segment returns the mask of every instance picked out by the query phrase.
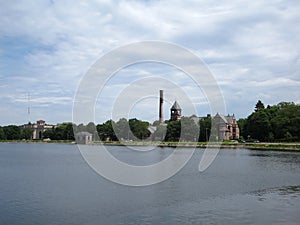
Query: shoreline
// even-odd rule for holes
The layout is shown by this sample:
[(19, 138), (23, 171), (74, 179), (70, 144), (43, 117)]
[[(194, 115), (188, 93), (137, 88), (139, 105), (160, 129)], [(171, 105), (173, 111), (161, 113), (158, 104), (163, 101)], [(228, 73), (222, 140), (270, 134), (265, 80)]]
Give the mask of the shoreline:
[(208, 148), (213, 148), (220, 147), (220, 149), (242, 149), (255, 150), (278, 151), (295, 151), (300, 152), (300, 143), (264, 143), (266, 142), (260, 143), (209, 143), (207, 146), (207, 143), (203, 142), (163, 142), (123, 142), (125, 143), (117, 142), (99, 142), (98, 144), (110, 145), (115, 146), (126, 146), (124, 145), (133, 146), (149, 146), (168, 147), (172, 147), (195, 148), (203, 149)]
[[(245, 149), (254, 150), (277, 151), (291, 151), (300, 152), (300, 143), (269, 143), (265, 142), (253, 143), (234, 143), (236, 142), (210, 143), (207, 146), (207, 142), (147, 142), (149, 141), (141, 142), (134, 142), (136, 141), (128, 142), (113, 141), (105, 142), (95, 141), (90, 145), (97, 145), (101, 144), (109, 146), (148, 146), (169, 147), (195, 148), (203, 149), (208, 148), (213, 148), (220, 147), (220, 149)], [(76, 144), (75, 141), (63, 140), (54, 140), (50, 141), (36, 140), (3, 140), (5, 141), (0, 141), (0, 143), (26, 143), (49, 144)]]

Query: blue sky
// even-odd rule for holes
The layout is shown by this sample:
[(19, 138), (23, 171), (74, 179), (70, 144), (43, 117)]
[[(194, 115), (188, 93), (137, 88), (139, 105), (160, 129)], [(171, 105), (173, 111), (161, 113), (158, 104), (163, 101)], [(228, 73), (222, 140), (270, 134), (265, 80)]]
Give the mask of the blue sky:
[[(260, 99), (266, 104), (276, 104), (282, 101), (292, 101), (300, 104), (300, 55), (300, 13), (300, 1), (239, 1), (145, 1), (111, 1), (101, 0), (84, 2), (64, 1), (29, 1), (5, 1), (1, 3), (0, 14), (0, 125), (21, 124), (28, 122), (27, 107), (27, 96), (30, 92), (31, 121), (42, 119), (49, 123), (57, 123), (65, 121), (72, 121), (72, 108), (74, 96), (81, 80), (92, 64), (105, 54), (118, 47), (138, 41), (155, 40), (171, 42), (189, 49), (206, 63), (214, 76), (224, 96), (227, 113), (234, 114), (239, 118), (248, 116), (253, 110), (255, 103)], [(189, 93), (199, 116), (209, 113), (209, 105), (204, 94), (177, 69), (166, 65), (144, 63), (128, 67), (118, 73), (106, 84), (105, 88), (98, 98), (95, 110), (96, 114), (95, 122), (100, 123), (110, 118), (113, 105), (118, 95), (133, 81), (155, 76), (175, 82), (178, 87)], [(163, 88), (166, 93), (165, 117), (169, 117), (169, 107), (176, 98), (182, 106), (184, 115), (190, 115), (191, 110), (184, 107), (185, 102), (180, 102), (180, 98), (167, 82), (160, 87), (153, 88), (153, 93), (149, 98), (142, 100), (131, 109), (129, 116), (151, 121), (157, 118), (157, 90)], [(132, 94), (137, 96), (140, 85), (139, 86)]]

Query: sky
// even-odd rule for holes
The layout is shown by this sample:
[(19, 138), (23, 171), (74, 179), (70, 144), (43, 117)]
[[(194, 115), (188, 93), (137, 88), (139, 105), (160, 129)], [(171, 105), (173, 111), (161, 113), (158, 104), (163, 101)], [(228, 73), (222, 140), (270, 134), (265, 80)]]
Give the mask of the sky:
[[(246, 1), (235, 0), (207, 1), (156, 1), (109, 1), (105, 0), (77, 1), (35, 1), (1, 1), (0, 13), (0, 125), (21, 124), (43, 119), (50, 124), (72, 121), (73, 102), (80, 84), (91, 67), (106, 54), (125, 45), (138, 42), (152, 40), (173, 43), (187, 49), (200, 58), (210, 71), (222, 93), (227, 113), (234, 114), (238, 118), (245, 118), (253, 111), (257, 101), (261, 100), (266, 105), (273, 105), (283, 101), (300, 103), (300, 43), (300, 2), (296, 0), (279, 1), (275, 0), (271, 2), (262, 0)], [(158, 118), (158, 91), (163, 88), (166, 97), (164, 107), (165, 118), (169, 118), (169, 109), (175, 100), (179, 102), (186, 117), (194, 113), (200, 116), (210, 113), (210, 104), (203, 90), (193, 82), (186, 73), (173, 66), (155, 62), (145, 62), (126, 66), (118, 71), (104, 84), (95, 103), (95, 123), (101, 123), (111, 118), (117, 119), (121, 116), (134, 117), (152, 122)], [(181, 97), (186, 93), (195, 110)], [(132, 105), (123, 115), (122, 104)], [(129, 96), (135, 96), (134, 101)], [(27, 113), (30, 105), (30, 114)]]

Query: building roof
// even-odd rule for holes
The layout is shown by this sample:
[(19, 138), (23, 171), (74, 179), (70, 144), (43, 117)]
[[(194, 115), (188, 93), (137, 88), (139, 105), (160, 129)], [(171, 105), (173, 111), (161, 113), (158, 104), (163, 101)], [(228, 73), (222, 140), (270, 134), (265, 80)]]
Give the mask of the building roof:
[[(218, 113), (217, 113), (215, 117), (216, 118), (214, 119), (219, 118), (225, 123), (227, 123), (227, 120), (224, 115), (222, 115)], [(219, 122), (221, 122), (220, 120)]]
[(176, 100), (171, 108), (171, 110), (181, 110), (181, 109), (178, 103), (177, 102)]
[(225, 123), (231, 124), (233, 121), (234, 115), (230, 116), (228, 113), (228, 116), (220, 115), (222, 114), (217, 113), (215, 117), (217, 117), (218, 118), (219, 117), (222, 121), (223, 119), (224, 124)]
[(233, 121), (233, 116), (228, 116), (230, 115), (224, 117), (226, 118), (226, 119), (229, 124), (231, 124)]
[(76, 136), (92, 136), (92, 134), (88, 132), (83, 131), (78, 133), (77, 132)]

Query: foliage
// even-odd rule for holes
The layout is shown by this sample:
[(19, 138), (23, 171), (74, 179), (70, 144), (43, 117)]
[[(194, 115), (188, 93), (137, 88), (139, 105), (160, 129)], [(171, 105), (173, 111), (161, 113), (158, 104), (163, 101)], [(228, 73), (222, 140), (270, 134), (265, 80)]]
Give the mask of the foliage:
[(115, 122), (113, 120), (109, 120), (104, 123), (100, 125), (99, 123), (96, 127), (100, 140), (105, 141), (116, 141), (118, 140), (114, 132), (113, 126)]
[(201, 118), (199, 121), (200, 130), (199, 139), (200, 142), (204, 142), (208, 141), (209, 137), (210, 137), (211, 129), (211, 123), (212, 125), (211, 117), (203, 117), (205, 118)]
[(7, 125), (9, 126), (4, 126), (3, 129), (5, 136), (7, 140), (19, 140), (21, 137), (21, 130), (19, 126), (13, 125)]
[(166, 124), (161, 124), (163, 125), (159, 125), (157, 126), (155, 131), (152, 135), (152, 140), (155, 141), (164, 141), (165, 139), (166, 134), (167, 130), (167, 128)]
[(148, 129), (149, 125), (150, 125), (149, 123), (145, 121), (141, 121), (135, 118), (133, 119), (129, 119), (129, 126), (131, 131), (134, 136), (132, 139), (136, 139), (143, 140), (149, 137), (151, 133), (150, 132)]
[(255, 108), (255, 112), (259, 112), (257, 111), (264, 109), (265, 107), (261, 100), (259, 100), (256, 104)]
[(0, 127), (0, 140), (6, 140), (6, 136), (2, 127)]
[(199, 127), (197, 123), (191, 118), (193, 117), (182, 117), (181, 120), (175, 121), (169, 121), (167, 124), (167, 129), (165, 139), (165, 141), (170, 141), (174, 142), (183, 141), (197, 141), (199, 136)]
[(43, 137), (45, 138), (49, 138), (52, 140), (75, 140), (74, 135), (73, 128), (73, 124), (71, 123), (63, 123), (58, 125), (54, 128), (49, 130), (47, 130), (43, 133)]
[(97, 131), (101, 141), (107, 141), (128, 140), (143, 140), (149, 137), (150, 135), (150, 131), (148, 130), (149, 124), (148, 122), (142, 121), (135, 118), (128, 121), (127, 119), (123, 118), (122, 118), (118, 120), (120, 121), (114, 122), (113, 120), (109, 120), (102, 124), (98, 124), (97, 127)]
[(165, 142), (166, 141), (178, 142), (180, 138), (181, 130), (181, 124), (180, 120), (176, 121), (169, 121), (167, 124), (167, 130), (165, 138)]
[[(300, 106), (292, 102), (282, 102), (274, 106), (267, 106), (267, 108), (255, 107), (255, 111), (250, 115), (249, 115), (247, 119), (243, 119), (238, 121), (241, 131), (241, 135), (248, 138), (257, 139), (261, 141), (290, 141), (300, 141)], [(261, 104), (258, 102), (256, 106)]]
[(247, 119), (241, 118), (237, 121), (240, 132), (240, 137), (247, 137), (248, 133), (247, 135), (246, 127)]
[(29, 128), (25, 128), (21, 130), (21, 138), (27, 140), (33, 139), (32, 138), (32, 130)]
[(199, 124), (196, 123), (192, 118), (193, 117), (182, 117), (181, 122), (181, 141), (198, 141), (199, 135)]
[[(240, 135), (250, 140), (255, 140), (272, 142), (279, 141), (287, 141), (289, 142), (300, 141), (300, 106), (292, 102), (282, 102), (276, 105), (265, 107), (263, 103), (259, 100), (255, 106), (254, 111), (247, 118), (238, 120), (238, 124), (240, 129)], [(127, 140), (141, 140), (150, 139), (151, 132), (148, 129), (150, 123), (136, 119), (128, 119), (122, 118), (116, 122), (109, 120), (102, 124), (95, 125), (92, 121), (86, 125), (82, 124), (77, 125), (70, 123), (64, 123), (57, 125), (54, 129), (46, 130), (43, 134), (43, 138), (49, 138), (53, 140), (74, 140), (74, 133), (85, 131), (93, 134), (94, 140), (110, 141)], [(151, 139), (154, 140), (174, 142), (183, 141), (197, 141), (206, 142), (210, 136), (212, 124), (212, 117), (207, 117), (201, 118), (197, 123), (196, 116), (191, 117), (183, 117), (178, 121), (165, 121), (165, 125), (159, 125), (158, 121), (153, 122), (156, 126), (156, 131), (152, 134)], [(28, 128), (23, 128), (13, 125), (0, 127), (0, 140), (16, 140), (25, 139), (27, 140), (32, 138), (32, 130)]]

